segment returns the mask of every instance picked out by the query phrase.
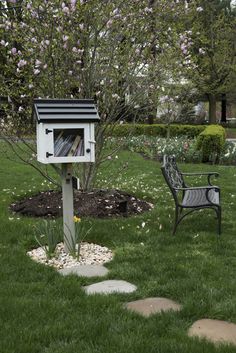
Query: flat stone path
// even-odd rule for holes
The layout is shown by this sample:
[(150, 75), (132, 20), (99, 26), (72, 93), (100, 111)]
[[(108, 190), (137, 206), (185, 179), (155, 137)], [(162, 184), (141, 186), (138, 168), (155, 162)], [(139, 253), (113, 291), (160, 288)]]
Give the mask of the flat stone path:
[(68, 268), (66, 268), (58, 270), (59, 273), (65, 276), (65, 275), (69, 275), (74, 274), (78, 276), (87, 277), (101, 277), (107, 275), (108, 271), (109, 272), (107, 268), (101, 265), (79, 265)]
[[(224, 343), (236, 345), (236, 324), (225, 321), (206, 319), (195, 321), (188, 331), (188, 337), (195, 337), (204, 338), (216, 344)], [(177, 312), (181, 310), (182, 306), (178, 303), (167, 298), (159, 297), (151, 297), (126, 303), (123, 308), (135, 312), (148, 318), (151, 315), (172, 310)], [(135, 292), (137, 288), (135, 285), (123, 280), (107, 280), (100, 282), (83, 287), (87, 295), (94, 294), (130, 293)], [(65, 268), (58, 271), (60, 273), (65, 276), (72, 274), (85, 277), (101, 277), (107, 275), (108, 269), (101, 265), (79, 265), (69, 268)]]
[(190, 328), (187, 334), (191, 337), (196, 336), (200, 338), (204, 338), (209, 340), (217, 344), (222, 343), (226, 343), (231, 344), (229, 343), (236, 345), (236, 324), (231, 323), (226, 321), (206, 319), (202, 319), (195, 322)]
[(128, 282), (121, 280), (107, 280), (101, 282), (95, 283), (91, 285), (85, 286), (84, 289), (85, 290), (87, 294), (102, 294), (121, 293), (130, 293), (134, 292), (137, 288), (136, 286)]
[(180, 311), (182, 307), (181, 306), (181, 305), (169, 299), (165, 298), (157, 297), (153, 297), (155, 298), (148, 298), (140, 300), (130, 302), (125, 304), (125, 308), (129, 309), (128, 310), (136, 312), (146, 317), (149, 317), (150, 315), (171, 310), (174, 311)]

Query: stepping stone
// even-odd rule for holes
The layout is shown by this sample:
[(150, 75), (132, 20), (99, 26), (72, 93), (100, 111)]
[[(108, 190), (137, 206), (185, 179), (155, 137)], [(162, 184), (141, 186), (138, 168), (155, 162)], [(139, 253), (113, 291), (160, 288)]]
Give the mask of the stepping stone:
[(58, 272), (63, 275), (65, 275), (76, 274), (77, 276), (90, 277), (101, 277), (107, 275), (108, 271), (109, 272), (107, 268), (101, 265), (79, 265), (68, 268), (60, 269)]
[(131, 302), (125, 304), (125, 306), (128, 310), (136, 312), (146, 317), (148, 317), (153, 314), (154, 314), (171, 310), (176, 311), (180, 311), (181, 309), (181, 305), (169, 299), (165, 298), (155, 297), (157, 298), (148, 298)]
[(134, 292), (137, 288), (136, 286), (128, 282), (121, 280), (108, 280), (87, 286), (84, 287), (84, 288), (87, 294), (102, 294), (121, 293), (130, 293)]
[(195, 322), (190, 328), (188, 332), (189, 337), (195, 336), (207, 339), (215, 343), (225, 343), (232, 344), (236, 345), (236, 324), (231, 323), (226, 321), (206, 319), (202, 319)]

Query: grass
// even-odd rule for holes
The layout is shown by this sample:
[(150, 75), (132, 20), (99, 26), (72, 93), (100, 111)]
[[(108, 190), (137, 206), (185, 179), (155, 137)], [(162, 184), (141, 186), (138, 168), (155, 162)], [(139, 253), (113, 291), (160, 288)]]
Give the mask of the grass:
[(236, 128), (231, 128), (233, 127), (229, 128), (225, 128), (226, 132), (227, 139), (228, 138), (236, 138)]
[[(0, 352), (9, 353), (120, 353), (124, 352), (141, 353), (195, 353), (236, 352), (236, 347), (224, 345), (216, 348), (211, 342), (187, 337), (187, 331), (193, 322), (202, 318), (210, 318), (230, 321), (236, 323), (236, 283), (235, 278), (236, 262), (235, 258), (236, 248), (235, 232), (236, 196), (235, 187), (236, 167), (213, 166), (196, 164), (179, 165), (183, 171), (217, 171), (221, 174), (218, 183), (222, 190), (223, 220), (223, 233), (220, 239), (216, 236), (216, 219), (210, 211), (195, 214), (186, 218), (180, 226), (175, 237), (171, 236), (174, 208), (173, 201), (160, 173), (160, 166), (157, 162), (146, 160), (136, 154), (123, 151), (113, 163), (108, 162), (103, 168), (98, 176), (97, 185), (104, 187), (116, 187), (131, 192), (155, 204), (153, 211), (134, 217), (119, 219), (92, 219), (93, 229), (86, 240), (110, 247), (115, 253), (114, 260), (106, 265), (110, 271), (106, 279), (121, 279), (129, 281), (137, 286), (137, 291), (131, 294), (96, 295), (86, 296), (81, 286), (100, 281), (98, 278), (87, 279), (74, 276), (62, 277), (55, 270), (36, 263), (26, 256), (26, 251), (37, 246), (32, 229), (39, 220), (10, 214), (8, 208), (9, 204), (19, 198), (50, 187), (40, 176), (29, 167), (9, 161), (1, 153), (0, 162), (0, 290)], [(155, 296), (166, 297), (177, 301), (184, 306), (179, 313), (164, 313), (145, 318), (125, 310), (122, 304), (128, 301)], [(119, 173), (121, 165), (128, 161), (128, 168)], [(205, 183), (205, 179), (200, 179), (201, 184)]]

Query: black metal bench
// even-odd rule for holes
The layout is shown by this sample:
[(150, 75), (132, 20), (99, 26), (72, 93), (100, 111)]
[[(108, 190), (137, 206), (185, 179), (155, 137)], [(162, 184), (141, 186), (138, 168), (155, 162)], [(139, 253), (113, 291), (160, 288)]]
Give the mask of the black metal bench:
[[(212, 176), (218, 177), (219, 174), (215, 172), (203, 173), (181, 173), (177, 166), (174, 156), (164, 156), (163, 160), (163, 164), (161, 168), (164, 177), (169, 187), (174, 198), (176, 208), (175, 213), (175, 222), (173, 232), (173, 236), (175, 233), (178, 225), (182, 220), (186, 216), (191, 213), (197, 210), (204, 209), (213, 209), (216, 213), (218, 221), (218, 233), (221, 234), (221, 217), (220, 194), (220, 188), (211, 184), (211, 180), (210, 180)], [(185, 183), (184, 178), (185, 175), (190, 176), (198, 176), (203, 175), (207, 176), (208, 184), (207, 186), (194, 187), (190, 187)]]

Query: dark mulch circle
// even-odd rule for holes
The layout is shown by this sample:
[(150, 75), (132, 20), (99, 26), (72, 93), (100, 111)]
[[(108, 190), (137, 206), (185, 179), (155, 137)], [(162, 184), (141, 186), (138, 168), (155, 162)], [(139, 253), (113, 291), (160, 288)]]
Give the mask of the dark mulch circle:
[[(153, 205), (143, 200), (141, 200), (130, 194), (116, 189), (111, 190), (103, 189), (85, 192), (74, 191), (74, 205), (75, 215), (82, 217), (87, 216), (102, 218), (118, 216), (122, 216), (124, 217), (136, 214), (140, 214), (151, 209)], [(11, 205), (10, 208), (13, 212), (28, 216), (41, 217), (55, 217), (62, 216), (62, 194), (58, 191), (44, 191), (46, 192), (41, 192), (33, 196), (19, 201)]]

